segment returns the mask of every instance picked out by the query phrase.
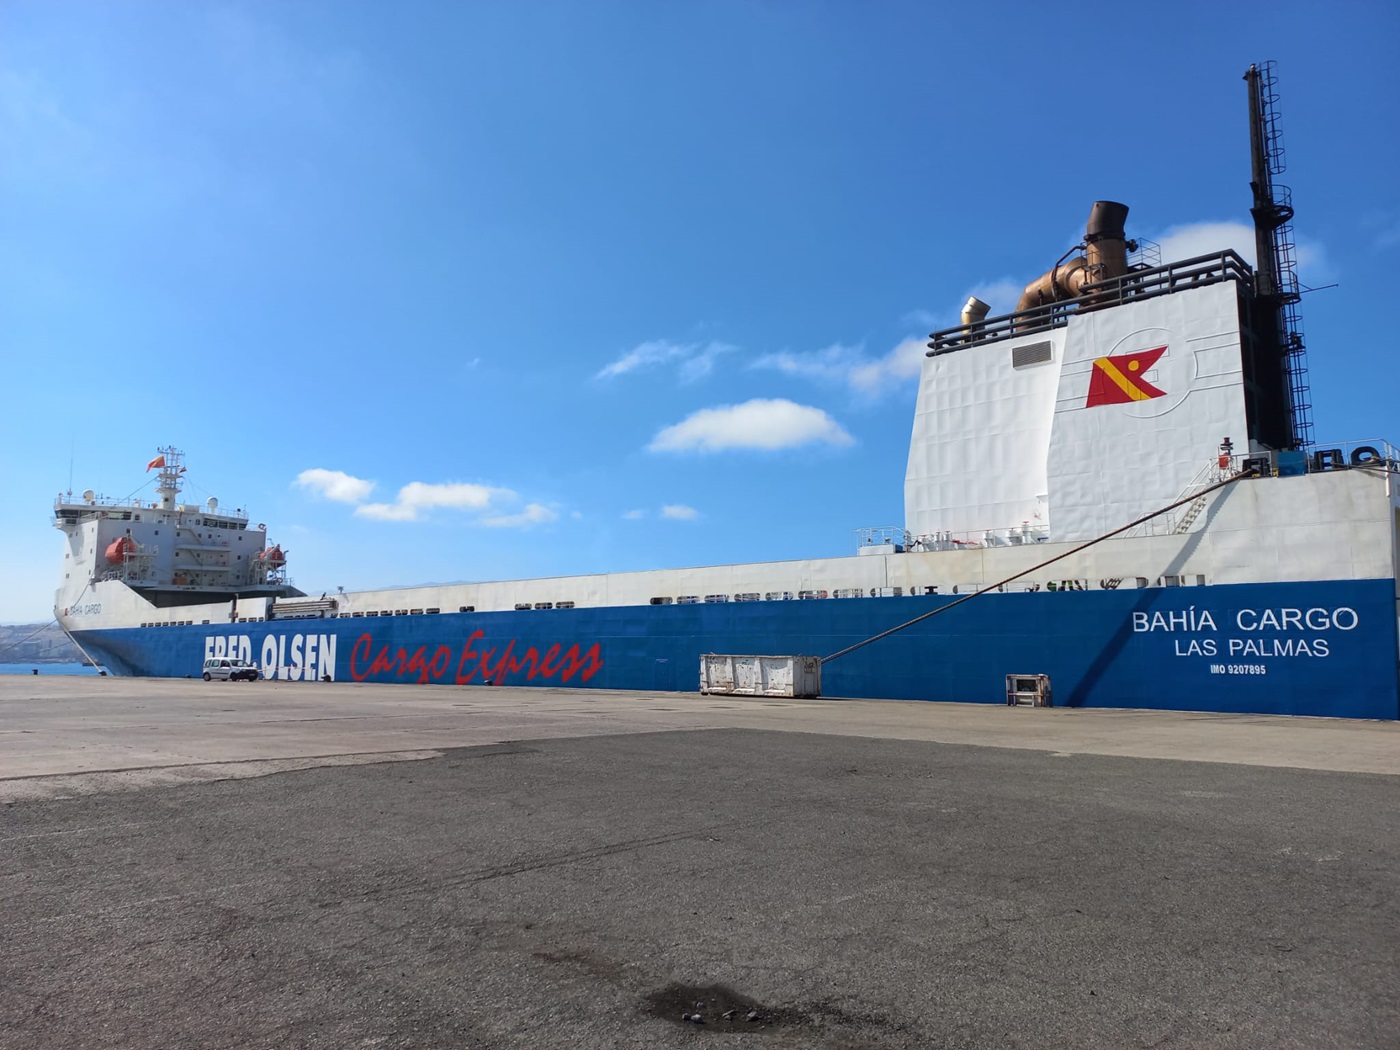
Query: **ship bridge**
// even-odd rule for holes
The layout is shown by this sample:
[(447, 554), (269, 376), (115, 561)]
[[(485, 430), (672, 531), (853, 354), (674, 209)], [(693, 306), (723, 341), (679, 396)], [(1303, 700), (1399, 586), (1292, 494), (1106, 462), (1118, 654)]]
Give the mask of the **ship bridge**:
[(268, 546), (265, 525), (251, 526), (243, 509), (223, 510), (214, 496), (201, 505), (178, 502), (183, 483), (183, 453), (170, 446), (161, 450), (146, 469), (159, 469), (155, 501), (141, 498), (104, 499), (87, 489), (79, 499), (62, 493), (54, 503), (54, 524), (67, 535), (65, 589), (74, 591), (104, 582), (122, 583), (158, 607), (188, 605), (236, 597), (279, 597), (300, 595), (286, 575), (286, 557), (280, 546)]

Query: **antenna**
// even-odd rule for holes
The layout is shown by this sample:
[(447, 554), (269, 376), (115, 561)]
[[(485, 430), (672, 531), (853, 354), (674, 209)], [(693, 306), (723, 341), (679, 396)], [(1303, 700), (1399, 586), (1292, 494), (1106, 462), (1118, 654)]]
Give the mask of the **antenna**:
[(157, 492), (161, 497), (161, 505), (165, 510), (175, 510), (175, 499), (182, 487), (183, 461), (183, 453), (172, 445), (157, 449), (160, 454), (157, 461), (160, 468), (158, 479)]

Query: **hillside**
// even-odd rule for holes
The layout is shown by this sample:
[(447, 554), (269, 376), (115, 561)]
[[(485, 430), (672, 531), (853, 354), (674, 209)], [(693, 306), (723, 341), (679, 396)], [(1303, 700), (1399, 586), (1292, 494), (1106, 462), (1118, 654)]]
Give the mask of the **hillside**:
[(45, 624), (20, 624), (0, 625), (0, 663), (61, 663), (80, 662), (83, 658), (81, 652), (67, 637), (56, 623)]

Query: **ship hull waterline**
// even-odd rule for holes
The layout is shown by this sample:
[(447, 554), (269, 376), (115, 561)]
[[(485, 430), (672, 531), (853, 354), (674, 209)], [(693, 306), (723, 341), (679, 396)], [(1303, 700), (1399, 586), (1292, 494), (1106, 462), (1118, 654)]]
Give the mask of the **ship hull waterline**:
[[(1048, 674), (1056, 706), (1159, 709), (1386, 719), (1400, 719), (1400, 685), (1393, 579), (988, 594), (823, 665), (823, 694), (829, 697), (1004, 703), (1006, 675)], [(829, 655), (956, 599), (947, 595), (410, 615), (372, 618), (276, 619), (262, 622), (71, 630), (84, 651), (117, 675), (197, 677), (205, 657), (227, 655), (248, 658), (267, 678), (460, 685), (553, 686), (687, 692), (696, 689), (702, 653)]]

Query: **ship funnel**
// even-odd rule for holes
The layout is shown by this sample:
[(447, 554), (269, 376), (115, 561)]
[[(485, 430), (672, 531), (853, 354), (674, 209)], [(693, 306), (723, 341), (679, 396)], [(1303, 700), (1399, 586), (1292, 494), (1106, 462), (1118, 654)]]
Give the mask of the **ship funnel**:
[(1085, 241), (1079, 246), (1085, 253), (1069, 258), (1069, 252), (1048, 271), (1027, 285), (1015, 308), (1017, 312), (1045, 304), (1079, 297), (1085, 285), (1122, 276), (1128, 272), (1127, 253), (1124, 225), (1129, 210), (1128, 206), (1113, 201), (1095, 201), (1086, 225)]

